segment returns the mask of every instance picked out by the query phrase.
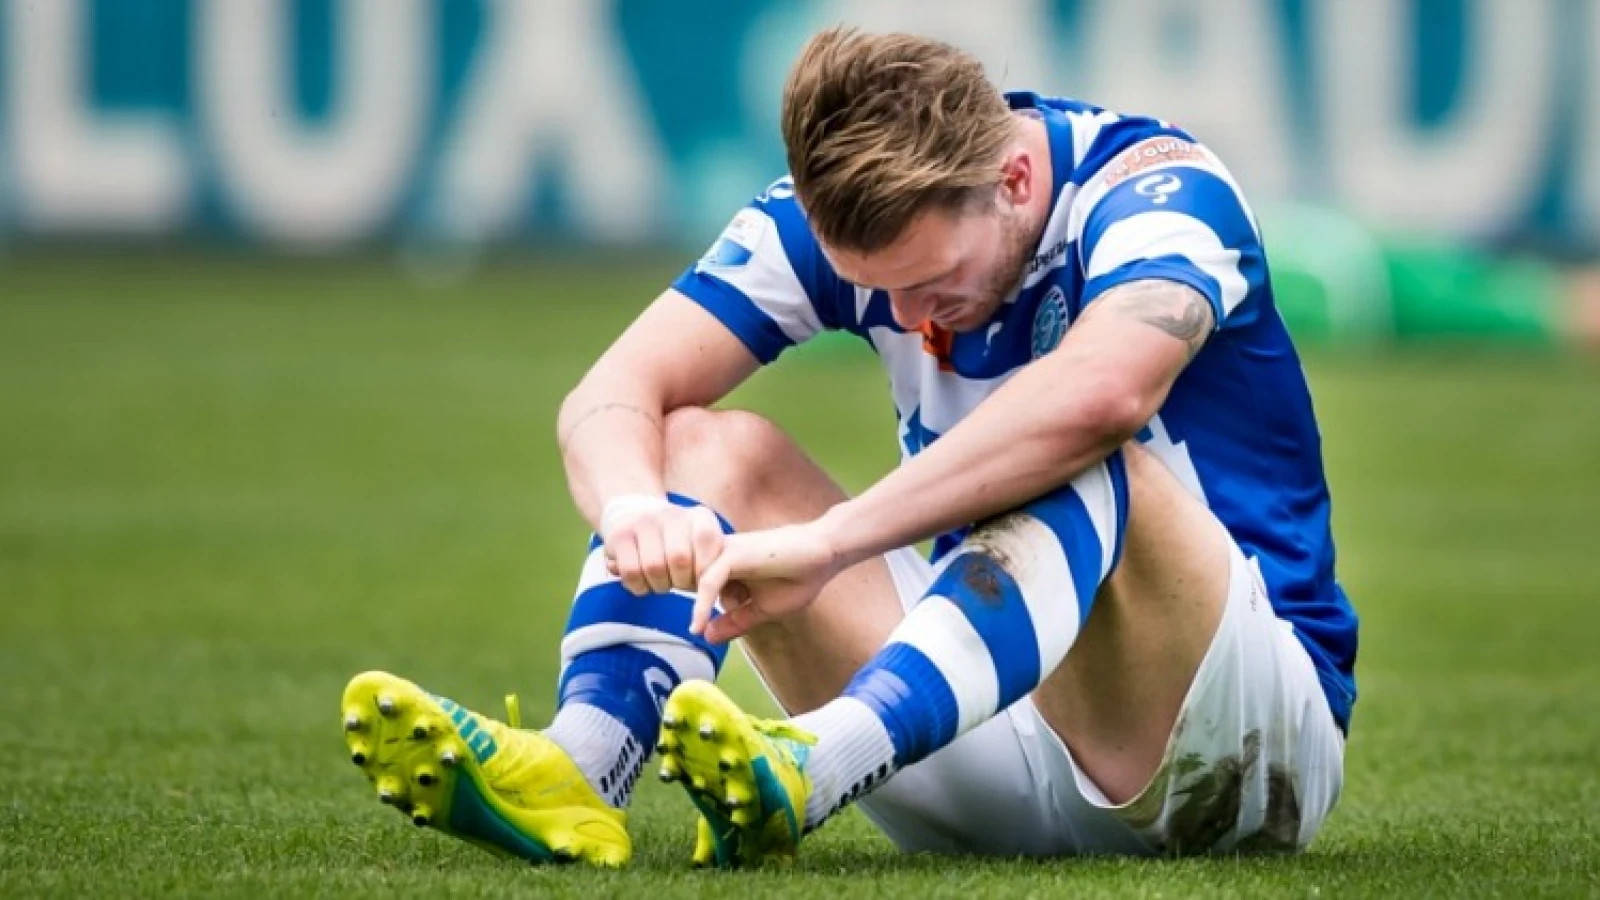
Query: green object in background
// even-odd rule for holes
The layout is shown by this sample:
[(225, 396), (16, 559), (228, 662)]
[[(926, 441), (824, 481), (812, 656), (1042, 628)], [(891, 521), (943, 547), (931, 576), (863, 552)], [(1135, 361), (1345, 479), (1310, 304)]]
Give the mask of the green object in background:
[(1389, 245), (1388, 262), (1394, 288), (1394, 335), (1402, 340), (1435, 337), (1489, 337), (1506, 340), (1552, 342), (1558, 337), (1562, 280), (1554, 266), (1532, 259), (1498, 259), (1469, 249), (1439, 244), (1396, 241)]
[(1530, 258), (1501, 258), (1466, 245), (1414, 236), (1377, 234), (1341, 213), (1313, 207), (1286, 207), (1273, 210), (1268, 218), (1267, 243), (1277, 305), (1291, 331), (1303, 342), (1349, 344), (1465, 339), (1550, 344), (1560, 339), (1564, 278), (1553, 264)]

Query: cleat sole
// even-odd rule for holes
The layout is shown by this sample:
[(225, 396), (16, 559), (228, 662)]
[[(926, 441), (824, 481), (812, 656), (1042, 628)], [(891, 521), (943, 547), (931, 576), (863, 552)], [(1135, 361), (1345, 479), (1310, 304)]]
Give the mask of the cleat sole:
[(340, 707), (347, 723), (352, 712), (363, 721), (361, 732), (344, 732), (353, 762), (376, 787), (381, 802), (397, 809), (418, 827), (428, 827), (469, 842), (491, 852), (541, 864), (562, 861), (542, 836), (560, 832), (566, 842), (566, 859), (619, 867), (628, 861), (632, 851), (621, 819), (610, 820), (598, 811), (568, 808), (540, 811), (509, 807), (494, 797), (481, 766), (449, 723), (450, 716), (434, 697), (409, 681), (378, 671), (355, 676), (347, 687)]
[[(783, 798), (766, 798), (756, 777), (756, 759), (766, 768), (767, 743), (743, 712), (710, 683), (686, 682), (673, 692), (665, 705), (661, 741), (672, 747), (662, 758), (663, 781), (669, 771), (680, 781), (704, 820), (694, 859), (695, 864), (728, 866), (767, 861), (785, 862), (793, 857), (799, 837), (799, 827), (790, 811)], [(694, 721), (700, 740), (669, 742), (668, 721), (676, 728)]]

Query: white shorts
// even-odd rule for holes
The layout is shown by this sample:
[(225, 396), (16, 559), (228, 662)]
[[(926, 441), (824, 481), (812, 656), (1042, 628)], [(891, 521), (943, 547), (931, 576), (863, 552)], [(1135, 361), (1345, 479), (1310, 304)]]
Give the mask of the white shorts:
[[(1157, 854), (1300, 849), (1311, 840), (1336, 802), (1342, 783), (1344, 739), (1336, 725), (1310, 659), (1288, 624), (1274, 616), (1257, 569), (1235, 547), (1229, 596), (1218, 630), (1185, 698), (1159, 770), (1140, 795), (1127, 804), (1113, 805), (1075, 762), (1068, 748), (1026, 697), (924, 761), (905, 769), (860, 803), (865, 813), (904, 851), (1010, 855)], [(932, 582), (933, 566), (908, 548), (887, 557), (903, 607), (911, 608)]]

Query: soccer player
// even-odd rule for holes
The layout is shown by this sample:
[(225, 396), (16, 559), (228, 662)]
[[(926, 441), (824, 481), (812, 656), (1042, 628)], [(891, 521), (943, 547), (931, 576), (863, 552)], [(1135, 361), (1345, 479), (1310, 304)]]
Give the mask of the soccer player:
[[(557, 431), (574, 500), (595, 529), (562, 646), (558, 713), (543, 732), (498, 723), (381, 672), (356, 676), (341, 701), (351, 758), (415, 821), (521, 857), (622, 864), (631, 854), (623, 809), (653, 748), (664, 780), (681, 782), (701, 815), (695, 862), (731, 866), (795, 856), (805, 835), (853, 801), (902, 849), (1014, 855), (1296, 850), (1311, 841), (1337, 799), (1354, 689), (1357, 619), (1336, 579), (1320, 440), (1301, 366), (1275, 307), (1259, 229), (1233, 178), (1214, 154), (1173, 125), (1028, 93), (1000, 94), (970, 55), (920, 37), (829, 30), (810, 40), (788, 78), (781, 112), (790, 173), (736, 215), (712, 247), (612, 345), (563, 403)], [(760, 366), (827, 328), (866, 339), (888, 370), (903, 464), (851, 499), (779, 428), (752, 413), (709, 408)], [(790, 720), (750, 718), (713, 685), (730, 640), (737, 638)], [(911, 547), (933, 538), (931, 560)]]

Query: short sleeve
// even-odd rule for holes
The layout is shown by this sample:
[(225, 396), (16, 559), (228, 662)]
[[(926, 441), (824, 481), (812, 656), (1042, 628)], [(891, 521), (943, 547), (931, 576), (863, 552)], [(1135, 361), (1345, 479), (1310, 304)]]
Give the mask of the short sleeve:
[(784, 350), (807, 340), (823, 330), (839, 327), (839, 296), (847, 292), (823, 257), (797, 205), (788, 179), (783, 179), (735, 215), (707, 252), (672, 284), (673, 288), (698, 303), (725, 325), (764, 363), (770, 363)]
[[(1079, 197), (1082, 234), (1078, 252), (1085, 285), (1082, 295), (1084, 305), (1120, 284), (1143, 279), (1164, 279), (1190, 285), (1210, 302), (1218, 330), (1248, 323), (1264, 301), (1256, 296), (1269, 290), (1263, 251), (1257, 227), (1234, 181), (1208, 151), (1180, 139), (1167, 136), (1144, 141), (1113, 159), (1086, 183)], [(1152, 158), (1139, 148), (1161, 142), (1155, 164), (1140, 167), (1134, 163)]]

